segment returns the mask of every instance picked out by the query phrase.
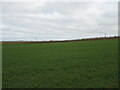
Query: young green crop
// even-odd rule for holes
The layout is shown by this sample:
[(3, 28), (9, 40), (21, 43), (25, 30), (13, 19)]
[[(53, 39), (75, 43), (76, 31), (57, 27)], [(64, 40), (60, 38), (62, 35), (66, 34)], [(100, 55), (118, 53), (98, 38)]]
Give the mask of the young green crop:
[(118, 39), (112, 39), (110, 40), (105, 40), (85, 41), (71, 42), (51, 43), (46, 43), (26, 44), (3, 44), (3, 53), (2, 51), (3, 57), (3, 88), (114, 88), (118, 87)]

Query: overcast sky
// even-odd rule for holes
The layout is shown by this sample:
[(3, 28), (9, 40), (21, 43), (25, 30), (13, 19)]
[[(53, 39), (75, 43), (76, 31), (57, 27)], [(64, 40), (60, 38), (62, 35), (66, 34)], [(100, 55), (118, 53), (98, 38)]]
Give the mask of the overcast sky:
[(2, 21), (0, 21), (3, 24), (0, 27), (2, 31), (2, 40), (53, 40), (72, 39), (86, 38), (93, 37), (99, 37), (103, 36), (106, 32), (108, 37), (109, 36), (118, 35), (118, 3), (116, 2), (56, 2), (52, 1), (52, 2), (45, 1), (43, 2), (2, 2), (0, 5), (2, 5), (2, 12), (0, 12), (0, 15), (2, 15)]

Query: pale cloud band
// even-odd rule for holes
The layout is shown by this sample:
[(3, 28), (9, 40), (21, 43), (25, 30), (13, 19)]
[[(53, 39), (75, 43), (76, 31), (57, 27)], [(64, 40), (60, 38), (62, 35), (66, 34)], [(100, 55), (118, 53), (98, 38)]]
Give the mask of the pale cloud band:
[(118, 0), (1, 0), (1, 2), (96, 2), (100, 3), (107, 2), (116, 2), (116, 3), (120, 1)]
[(0, 15), (2, 15), (2, 27), (3, 40), (35, 40), (33, 39), (42, 40), (51, 40), (70, 39), (75, 39), (93, 37), (99, 37), (104, 36), (104, 33), (107, 33), (108, 36), (111, 36), (118, 35), (118, 3), (116, 2), (107, 2), (108, 1), (109, 0), (104, 0), (105, 2), (56, 2), (54, 1), (50, 2), (46, 1), (42, 2), (6, 2), (2, 2), (2, 14), (1, 13)]

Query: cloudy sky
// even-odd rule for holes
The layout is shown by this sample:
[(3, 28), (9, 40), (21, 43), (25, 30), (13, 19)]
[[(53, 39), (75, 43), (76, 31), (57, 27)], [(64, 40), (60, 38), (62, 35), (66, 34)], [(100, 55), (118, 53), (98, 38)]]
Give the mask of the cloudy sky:
[(108, 2), (77, 2), (70, 2), (72, 1), (64, 2), (58, 2), (54, 1), (50, 2), (46, 1), (42, 2), (9, 2), (7, 1), (0, 4), (2, 6), (2, 10), (0, 13), (0, 17), (2, 14), (2, 21), (0, 21), (3, 24), (0, 27), (2, 31), (2, 40), (53, 40), (72, 39), (86, 38), (93, 37), (99, 37), (104, 36), (105, 32), (108, 36), (118, 35), (118, 3), (116, 2), (110, 2), (106, 1)]

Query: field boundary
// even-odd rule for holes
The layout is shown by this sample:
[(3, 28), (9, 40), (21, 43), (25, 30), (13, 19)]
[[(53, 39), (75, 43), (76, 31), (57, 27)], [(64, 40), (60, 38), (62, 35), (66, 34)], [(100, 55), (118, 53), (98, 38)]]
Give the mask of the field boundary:
[(101, 40), (112, 39), (116, 39), (120, 38), (119, 36), (115, 36), (113, 37), (102, 37), (92, 38), (80, 39), (70, 40), (66, 40), (56, 41), (52, 40), (50, 41), (4, 41), (0, 42), (1, 43), (49, 43), (62, 42), (70, 42), (83, 41), (89, 41), (93, 40), (91, 41), (96, 40)]

